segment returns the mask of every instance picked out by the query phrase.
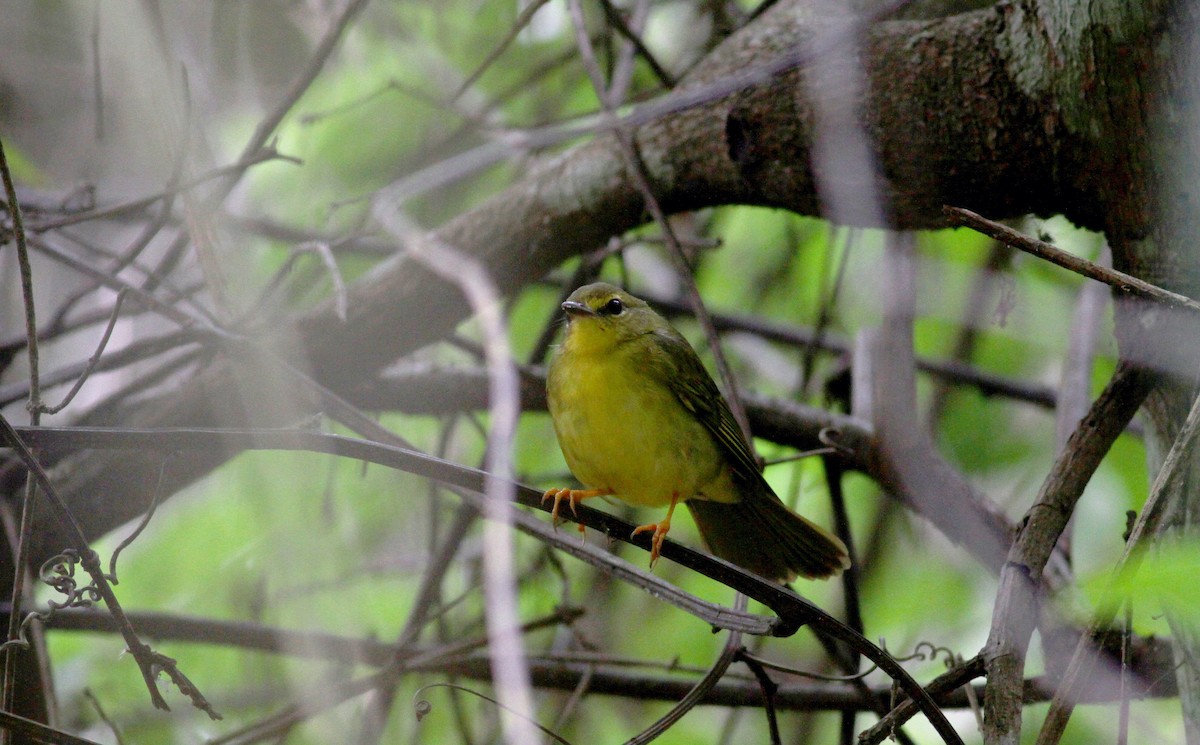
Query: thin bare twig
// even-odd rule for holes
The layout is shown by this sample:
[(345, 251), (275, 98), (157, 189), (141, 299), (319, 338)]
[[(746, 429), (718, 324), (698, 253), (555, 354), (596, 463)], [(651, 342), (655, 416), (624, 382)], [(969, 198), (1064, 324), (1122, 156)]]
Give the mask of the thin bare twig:
[(775, 698), (779, 686), (771, 679), (764, 666), (753, 655), (749, 655), (744, 647), (739, 650), (738, 659), (748, 667), (758, 681), (762, 692), (764, 708), (768, 723), (771, 745), (782, 745), (775, 706)]
[(116, 741), (117, 745), (125, 745), (125, 742), (117, 725), (109, 716), (100, 702), (90, 688), (85, 688), (83, 693), (92, 705), (100, 719), (107, 725), (113, 737)]
[[(161, 264), (157, 267), (146, 267), (137, 261), (137, 254), (144, 249), (140, 242), (153, 240), (153, 225), (147, 232), (132, 244), (123, 254), (108, 250), (92, 243), (78, 234), (64, 229), (56, 231), (55, 235), (78, 246), (88, 252), (112, 260), (113, 264), (106, 267), (97, 267), (85, 262), (80, 262), (92, 268), (85, 270), (76, 269), (93, 280), (88, 291), (94, 291), (97, 287), (118, 284), (110, 281), (126, 266), (144, 276), (140, 291), (151, 294), (160, 287), (170, 295), (163, 298), (163, 302), (185, 301), (191, 307), (194, 314), (212, 324), (216, 323), (212, 314), (204, 304), (196, 301), (195, 297), (204, 286), (197, 281), (193, 281), (191, 286), (178, 287), (167, 279), (167, 273), (173, 268), (173, 264)], [(63, 252), (42, 236), (31, 238), (31, 245), (46, 253)], [(166, 253), (171, 253), (175, 245), (186, 246), (189, 233), (180, 230)], [(132, 279), (125, 284), (136, 286)]]
[[(95, 311), (85, 314), (69, 323), (67, 318), (81, 301), (101, 287), (99, 282), (92, 280), (85, 283), (62, 299), (49, 322), (40, 333), (40, 339), (65, 334), (73, 328), (79, 328), (94, 323), (93, 318), (107, 319), (111, 313)], [(158, 234), (166, 224), (170, 214), (171, 206), (170, 200), (166, 200), (162, 204), (156, 216), (145, 226), (126, 251), (118, 255), (116, 263), (110, 269), (111, 274), (115, 274), (128, 266), (137, 266), (136, 258)], [(139, 270), (144, 271), (148, 274), (150, 270), (138, 266)]]
[(417, 700), (418, 696), (424, 691), (430, 688), (441, 687), (455, 689), (480, 698), (493, 704), (512, 715), (523, 719), (543, 733), (564, 745), (571, 745), (566, 739), (542, 725), (525, 713), (510, 708), (496, 699), (464, 686), (444, 682), (429, 684), (418, 689), (413, 693), (415, 715), (419, 721), (432, 710), (432, 705), (426, 700)]
[[(708, 671), (675, 706), (648, 728), (629, 740), (627, 745), (646, 745), (664, 733), (688, 712), (699, 704), (703, 699), (720, 681), (742, 648), (740, 631), (731, 631), (720, 654)], [(735, 610), (745, 611), (747, 604), (747, 597), (739, 593), (735, 599)]]
[[(350, 0), (322, 37), (305, 65), (275, 107), (258, 123), (237, 161), (244, 162), (266, 146), (272, 134), (295, 104), (313, 83), (352, 21), (366, 6), (370, 0)], [(223, 200), (233, 188), (235, 181), (231, 180), (223, 188), (217, 201)]]
[[(628, 99), (634, 76), (636, 62), (638, 55), (638, 46), (628, 39), (621, 44), (620, 48), (610, 54), (613, 58), (610, 62), (608, 93), (611, 101), (623, 101)], [(632, 35), (644, 31), (650, 8), (650, 0), (635, 0), (627, 10), (629, 17), (628, 22), (618, 11), (618, 20)]]
[[(946, 360), (916, 357), (917, 370), (946, 381), (973, 386), (985, 396), (1005, 396), (1046, 408), (1053, 408), (1056, 404), (1056, 393), (1053, 388), (1035, 383), (1030, 383), (994, 374), (955, 359)], [(805, 348), (815, 348), (837, 354), (850, 354), (853, 346), (851, 340), (831, 332), (819, 334), (814, 330), (743, 315), (724, 313), (711, 313), (713, 322), (717, 329), (725, 331), (741, 331), (758, 335), (766, 339)], [(686, 304), (653, 293), (642, 291), (641, 297), (669, 316), (692, 312)]]
[(79, 376), (71, 388), (65, 395), (59, 404), (55, 406), (43, 406), (43, 413), (51, 415), (58, 413), (70, 403), (81, 389), (84, 384), (101, 358), (113, 331), (127, 292), (123, 290), (118, 294), (105, 329), (94, 353), (88, 360)]
[(30, 242), (39, 252), (115, 291), (127, 290), (129, 294), (147, 308), (172, 321), (184, 329), (197, 325), (200, 321), (175, 307), (158, 299), (150, 292), (134, 286), (73, 256), (42, 240), (33, 237)]
[(297, 696), (302, 703), (290, 704), (271, 714), (218, 737), (207, 740), (208, 745), (248, 745), (265, 741), (277, 742), (293, 728), (305, 720), (360, 696), (374, 689), (388, 673), (384, 671), (378, 671), (362, 677), (323, 685), (319, 695)]
[[(1130, 663), (1133, 610), (1132, 600), (1127, 599), (1124, 604), (1124, 618), (1122, 618), (1120, 656), (1120, 680), (1118, 714), (1117, 738), (1116, 745), (1128, 745), (1131, 693), (1130, 678), (1132, 673)], [(1131, 511), (1126, 514), (1130, 526), (1125, 535), (1126, 542), (1132, 529), (1132, 525), (1136, 513)]]
[[(860, 584), (862, 570), (859, 564), (861, 560), (851, 529), (843, 485), (845, 471), (841, 458), (826, 457), (821, 459), (836, 533), (842, 540), (853, 563), (842, 575), (841, 580), (843, 591), (846, 623), (861, 634), (865, 628), (862, 617)], [(853, 653), (848, 661), (857, 670), (860, 666), (859, 654)]]
[[(331, 685), (322, 686), (320, 695), (300, 696), (302, 703), (285, 706), (279, 711), (221, 737), (209, 740), (210, 745), (248, 745), (287, 732), (304, 720), (378, 688), (396, 674), (394, 670), (386, 668), (360, 678), (341, 681)], [(409, 670), (427, 669), (431, 666), (442, 665), (460, 655), (487, 647), (490, 642), (486, 634), (421, 651), (404, 659), (400, 665)], [(519, 629), (522, 634), (573, 620), (579, 613), (573, 609), (561, 609), (553, 613), (522, 624)]]
[[(1012, 249), (998, 241), (993, 241), (989, 247), (986, 258), (977, 269), (959, 315), (958, 328), (947, 360), (965, 366), (969, 365), (979, 344), (980, 332), (984, 325), (987, 315), (995, 310), (994, 291), (998, 282), (1003, 280), (1002, 273), (1011, 263)], [(927, 411), (926, 420), (930, 429), (938, 427), (950, 401), (953, 379), (938, 376), (933, 382), (934, 388), (929, 398), (930, 404)], [(1057, 390), (1047, 387), (1042, 390), (1038, 403), (1049, 408), (1057, 408)], [(922, 358), (918, 357), (916, 363), (919, 370), (924, 370)]]
[(36, 417), (41, 408), (39, 381), (39, 361), (37, 324), (33, 293), (33, 280), (25, 229), (15, 187), (8, 164), (3, 142), (0, 140), (0, 175), (5, 193), (7, 210), (11, 223), (11, 236), (0, 235), (4, 244), (10, 239), (15, 241), (24, 309), (27, 355), (30, 372), (29, 377), (31, 382), (28, 407), (31, 417)]
[[(191, 345), (204, 343), (208, 338), (201, 332), (185, 330), (134, 342), (106, 356), (100, 357), (94, 365), (89, 361), (73, 363), (52, 371), (42, 378), (43, 388), (64, 384), (73, 379), (77, 381), (91, 365), (93, 373), (97, 370), (106, 371), (143, 361), (155, 356)], [(0, 386), (0, 408), (28, 396), (29, 384), (27, 380)], [(131, 386), (144, 391), (153, 382), (143, 377), (131, 381)]]
[[(275, 627), (247, 621), (232, 621), (149, 611), (129, 611), (129, 617), (144, 635), (159, 640), (222, 646), (316, 660), (386, 667), (397, 661), (397, 645), (369, 638)], [(693, 685), (679, 674), (703, 674), (704, 668), (667, 661), (615, 658), (601, 653), (569, 652), (531, 654), (530, 665), (536, 687), (551, 690), (574, 690), (591, 671), (594, 693), (657, 701), (678, 701)], [(408, 671), (459, 674), (483, 681), (491, 677), (484, 651), (485, 636), (449, 644), (411, 646), (401, 658)], [(861, 694), (837, 680), (799, 684), (779, 683), (776, 708), (789, 711), (864, 710)], [(969, 695), (961, 687), (983, 674), (982, 660), (978, 657), (958, 664), (930, 682), (926, 689), (946, 708), (969, 708)], [(761, 691), (747, 676), (730, 671), (702, 702), (707, 705), (747, 707), (761, 704)], [(115, 632), (111, 617), (99, 609), (81, 608), (57, 611), (45, 626), (52, 631)], [(564, 607), (553, 614), (525, 624), (525, 630), (575, 622), (583, 611)], [(1143, 680), (1171, 673), (1167, 663), (1142, 656), (1133, 674)], [(902, 723), (920, 711), (911, 700), (906, 699), (888, 714), (888, 722)], [(1025, 680), (1027, 701), (1046, 701), (1046, 677)], [(1085, 693), (1089, 702), (1120, 701), (1120, 689), (1094, 687)], [(1138, 696), (1163, 698), (1177, 695), (1169, 677), (1165, 685), (1139, 691)], [(892, 697), (890, 687), (875, 685), (868, 689), (872, 700), (885, 701)], [(765, 668), (790, 673), (803, 672), (756, 657)], [(666, 674), (650, 675), (623, 672), (630, 668), (647, 668)], [(1157, 644), (1164, 650), (1170, 640), (1158, 640)]]
[[(442, 580), (449, 570), (467, 532), (478, 516), (477, 510), (472, 505), (462, 504), (457, 510), (453, 521), (441, 538), (440, 546), (430, 556), (419, 587), (412, 603), (412, 610), (396, 641), (393, 659), (396, 663), (411, 653), (412, 646), (429, 619), (431, 609), (439, 594)], [(381, 682), (380, 686), (369, 702), (362, 716), (362, 725), (359, 730), (358, 741), (361, 745), (377, 742), (382, 735), (386, 719), (394, 700), (400, 669), (393, 665), (396, 674), (392, 678)]]
[(1049, 243), (1026, 236), (1004, 225), (987, 219), (969, 210), (948, 205), (943, 207), (943, 212), (952, 224), (967, 226), (1006, 244), (1083, 276), (1106, 284), (1126, 294), (1151, 300), (1171, 307), (1200, 313), (1200, 303), (1183, 295), (1164, 289), (1126, 273), (1111, 269), (1073, 255)]
[[(1068, 333), (1067, 349), (1059, 384), (1058, 404), (1055, 414), (1055, 453), (1061, 451), (1080, 420), (1085, 416), (1088, 408), (1097, 343), (1109, 297), (1103, 285), (1089, 282), (1079, 289)], [(1106, 264), (1110, 261), (1106, 248), (1102, 254), (1102, 261)]]
[(264, 147), (258, 150), (248, 153), (236, 162), (215, 168), (181, 183), (170, 185), (158, 192), (124, 202), (104, 207), (37, 222), (30, 226), (30, 232), (38, 234), (85, 222), (123, 216), (142, 210), (160, 201), (169, 199), (211, 181), (241, 173), (251, 167), (262, 163), (280, 160), (296, 164), (301, 163), (296, 159), (282, 154), (271, 147)]
[(108, 575), (113, 584), (118, 584), (117, 571), (117, 564), (120, 553), (137, 539), (152, 520), (157, 508), (167, 467), (171, 456), (167, 455), (162, 461), (150, 504), (143, 517), (134, 530), (115, 547), (110, 555)]
[[(984, 674), (985, 669), (983, 657), (977, 656), (951, 669), (934, 679), (927, 687), (928, 692), (939, 699)], [(860, 745), (876, 745), (892, 735), (896, 728), (913, 717), (918, 711), (916, 703), (911, 700), (906, 700), (898, 705), (878, 722), (860, 735), (859, 741)]]
[(632, 30), (621, 15), (619, 10), (613, 6), (611, 0), (600, 0), (600, 4), (606, 18), (613, 28), (632, 45), (637, 52), (647, 63), (654, 74), (666, 89), (673, 89), (677, 83), (676, 79), (661, 65), (651, 51), (647, 48), (639, 35)]
[(524, 6), (505, 36), (465, 80), (459, 86), (452, 95), (450, 101), (455, 101), (459, 98), (499, 59), (518, 36), (522, 30), (526, 28), (534, 16), (550, 0), (533, 0)]

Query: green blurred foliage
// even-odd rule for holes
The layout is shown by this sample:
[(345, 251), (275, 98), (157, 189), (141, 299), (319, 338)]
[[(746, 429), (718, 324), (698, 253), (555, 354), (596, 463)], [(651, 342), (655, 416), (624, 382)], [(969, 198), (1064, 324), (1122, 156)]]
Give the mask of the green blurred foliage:
[(1095, 573), (1083, 583), (1084, 593), (1098, 611), (1109, 612), (1128, 603), (1134, 609), (1136, 629), (1142, 633), (1170, 634), (1162, 612), (1168, 610), (1185, 631), (1194, 634), (1200, 629), (1200, 584), (1195, 581), (1196, 568), (1200, 559), (1200, 542), (1193, 537), (1157, 541), (1138, 552), (1125, 570), (1114, 575), (1112, 571)]

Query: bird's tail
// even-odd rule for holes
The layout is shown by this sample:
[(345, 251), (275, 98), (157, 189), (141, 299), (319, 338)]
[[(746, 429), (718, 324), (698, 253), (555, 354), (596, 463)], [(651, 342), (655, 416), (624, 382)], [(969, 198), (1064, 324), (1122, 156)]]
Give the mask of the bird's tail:
[(838, 575), (850, 566), (848, 552), (842, 541), (824, 529), (792, 511), (769, 491), (753, 491), (735, 503), (722, 503), (700, 499), (691, 499), (686, 502), (702, 537), (713, 554), (767, 578), (788, 582), (799, 576), (817, 579)]

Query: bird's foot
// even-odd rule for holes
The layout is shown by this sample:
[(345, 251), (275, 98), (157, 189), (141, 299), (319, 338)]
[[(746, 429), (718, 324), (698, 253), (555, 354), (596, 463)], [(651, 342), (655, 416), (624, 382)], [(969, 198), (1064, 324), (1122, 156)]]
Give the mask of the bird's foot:
[(650, 568), (653, 568), (660, 555), (663, 542), (670, 528), (670, 517), (659, 522), (640, 525), (633, 530), (631, 537), (643, 532), (653, 532), (651, 539)]
[(660, 555), (663, 542), (669, 530), (674, 510), (680, 500), (679, 492), (674, 492), (666, 515), (662, 521), (637, 526), (632, 533), (631, 538), (643, 532), (654, 531), (651, 540), (650, 568), (652, 569)]
[[(565, 488), (556, 489), (552, 488), (544, 492), (541, 502), (545, 503), (549, 499), (553, 499), (553, 505), (551, 513), (552, 522), (556, 527), (560, 520), (559, 512), (561, 504), (564, 500), (568, 502), (573, 514), (577, 514), (576, 506), (585, 499), (601, 496), (611, 495), (613, 491), (605, 489), (597, 489), (581, 490)], [(580, 523), (576, 525), (578, 530), (582, 535), (586, 530), (584, 524)]]

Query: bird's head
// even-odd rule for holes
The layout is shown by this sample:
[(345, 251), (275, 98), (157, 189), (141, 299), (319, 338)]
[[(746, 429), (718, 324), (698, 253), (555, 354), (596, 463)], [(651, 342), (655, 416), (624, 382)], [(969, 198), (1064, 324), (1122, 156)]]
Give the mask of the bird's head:
[(567, 344), (578, 351), (603, 352), (624, 342), (658, 330), (666, 326), (666, 321), (640, 299), (612, 285), (605, 283), (594, 283), (577, 288), (561, 306), (567, 315), (568, 325)]

